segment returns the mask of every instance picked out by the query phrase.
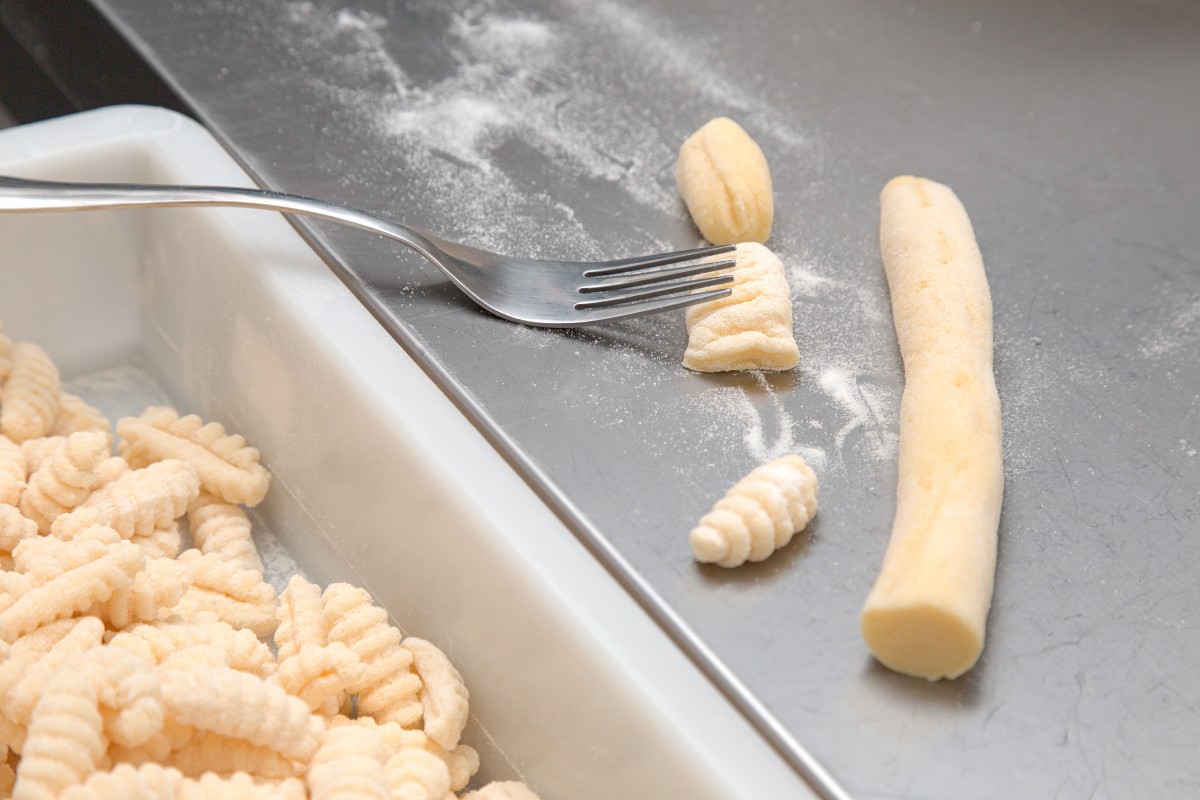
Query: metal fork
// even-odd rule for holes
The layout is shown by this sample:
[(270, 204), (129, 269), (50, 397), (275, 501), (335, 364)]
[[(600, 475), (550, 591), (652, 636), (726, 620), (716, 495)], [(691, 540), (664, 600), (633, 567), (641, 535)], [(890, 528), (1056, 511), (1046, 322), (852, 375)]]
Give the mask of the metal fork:
[(710, 289), (733, 281), (732, 275), (703, 275), (732, 267), (733, 259), (678, 266), (669, 266), (735, 250), (735, 245), (716, 246), (606, 262), (563, 262), (510, 258), (445, 240), (364, 211), (308, 197), (256, 189), (230, 187), (51, 182), (0, 176), (0, 212), (67, 211), (155, 207), (227, 206), (263, 209), (322, 218), (379, 234), (404, 244), (441, 269), (466, 295), (493, 314), (515, 322), (537, 327), (576, 327), (661, 312), (730, 295), (731, 289)]

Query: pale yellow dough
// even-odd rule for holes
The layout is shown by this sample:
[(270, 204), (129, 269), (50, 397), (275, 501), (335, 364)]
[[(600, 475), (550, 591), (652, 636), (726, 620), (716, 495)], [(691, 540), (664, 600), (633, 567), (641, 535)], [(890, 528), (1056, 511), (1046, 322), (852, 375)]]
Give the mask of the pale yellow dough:
[(753, 139), (733, 120), (722, 117), (709, 121), (682, 144), (676, 168), (676, 178), (680, 193), (701, 233), (713, 244), (732, 244), (745, 241), (765, 242), (770, 234), (773, 221), (773, 201), (771, 175), (764, 155)]
[(931, 680), (957, 677), (974, 666), (981, 653), (992, 594), (1003, 483), (1000, 406), (992, 368), (992, 307), (983, 263), (968, 216), (955, 194), (945, 185), (905, 175), (894, 179), (882, 191), (881, 250), (891, 294), (895, 327), (904, 362), (906, 383), (901, 405), (897, 505), (891, 540), (877, 581), (860, 616), (862, 633), (874, 656), (894, 671)]
[(736, 265), (720, 274), (733, 273), (732, 295), (688, 307), (685, 318), (689, 339), (682, 363), (687, 368), (702, 372), (746, 370), (786, 370), (794, 368), (800, 359), (794, 336), (791, 295), (784, 268), (778, 257), (763, 245), (751, 242), (738, 245), (735, 255)]

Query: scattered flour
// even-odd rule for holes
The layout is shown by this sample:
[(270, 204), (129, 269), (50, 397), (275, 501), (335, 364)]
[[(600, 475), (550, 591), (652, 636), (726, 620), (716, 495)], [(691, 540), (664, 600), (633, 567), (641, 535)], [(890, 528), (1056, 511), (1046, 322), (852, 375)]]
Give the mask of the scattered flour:
[(1193, 297), (1188, 299), (1187, 303), (1170, 314), (1166, 321), (1158, 325), (1154, 329), (1143, 341), (1138, 348), (1141, 355), (1148, 359), (1156, 359), (1177, 354), (1200, 341), (1200, 298)]
[(839, 367), (830, 367), (821, 372), (819, 380), (822, 389), (840, 405), (849, 418), (836, 434), (836, 453), (844, 461), (845, 445), (848, 435), (862, 428), (869, 454), (874, 460), (882, 462), (894, 460), (898, 436), (894, 425), (885, 423), (884, 415), (890, 406), (890, 398), (879, 387), (859, 383), (858, 377)]

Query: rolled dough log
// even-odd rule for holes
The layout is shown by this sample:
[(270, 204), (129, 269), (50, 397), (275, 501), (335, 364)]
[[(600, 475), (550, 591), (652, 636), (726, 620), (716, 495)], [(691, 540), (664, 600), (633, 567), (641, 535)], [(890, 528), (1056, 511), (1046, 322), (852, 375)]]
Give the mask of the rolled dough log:
[(992, 306), (981, 257), (967, 213), (951, 188), (928, 180), (903, 175), (890, 181), (881, 194), (881, 251), (892, 300), (894, 321), (905, 370), (905, 386), (901, 406), (897, 504), (891, 538), (880, 574), (861, 612), (861, 630), (870, 650), (884, 665), (900, 673), (932, 680), (958, 677), (974, 665), (982, 651), (993, 586), (1003, 482), (1000, 407), (992, 368)]

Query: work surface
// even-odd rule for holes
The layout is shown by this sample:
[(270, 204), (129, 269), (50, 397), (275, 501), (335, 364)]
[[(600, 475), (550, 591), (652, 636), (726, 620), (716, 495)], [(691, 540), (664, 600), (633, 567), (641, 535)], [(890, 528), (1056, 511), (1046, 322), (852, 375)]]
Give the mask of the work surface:
[[(394, 333), (676, 639), (803, 772), (810, 753), (853, 798), (1128, 797), (1185, 798), (1200, 795), (1200, 584), (1200, 111), (1200, 8), (1188, 2), (873, 3), (770, 0), (732, 12), (722, 3), (511, 3), (95, 0), (266, 187), (342, 200), (481, 247), (536, 257), (611, 258), (697, 244), (672, 179), (678, 143), (711, 116), (732, 115), (762, 144), (777, 189), (773, 247), (789, 268), (802, 361), (794, 373), (702, 376), (678, 366), (686, 338), (678, 313), (573, 334), (520, 328), (476, 310), (420, 259), (369, 235), (305, 224), (304, 229)], [(996, 373), (1003, 407), (1007, 482), (995, 595), (983, 660), (959, 681), (928, 684), (894, 675), (871, 662), (856, 621), (885, 549), (893, 504), (901, 369), (877, 244), (879, 189), (899, 173), (919, 174), (954, 186), (974, 220), (996, 307)], [(758, 462), (793, 450), (806, 456), (821, 479), (821, 507), (811, 531), (765, 562), (729, 572), (693, 563), (686, 532), (726, 488)]]

